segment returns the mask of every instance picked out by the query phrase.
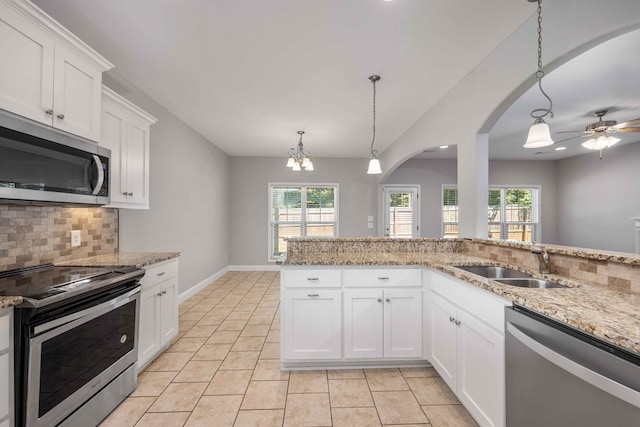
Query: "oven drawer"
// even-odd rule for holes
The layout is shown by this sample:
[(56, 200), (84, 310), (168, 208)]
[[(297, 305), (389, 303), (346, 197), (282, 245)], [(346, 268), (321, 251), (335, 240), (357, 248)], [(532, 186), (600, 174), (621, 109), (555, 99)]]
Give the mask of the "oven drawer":
[(143, 291), (152, 287), (171, 278), (177, 278), (178, 274), (178, 259), (173, 259), (168, 261), (163, 262), (144, 267), (146, 272), (140, 282)]

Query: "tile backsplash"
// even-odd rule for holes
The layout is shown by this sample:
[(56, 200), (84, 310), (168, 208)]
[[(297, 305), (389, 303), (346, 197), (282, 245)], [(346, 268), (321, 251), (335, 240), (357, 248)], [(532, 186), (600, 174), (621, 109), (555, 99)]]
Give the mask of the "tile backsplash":
[[(0, 271), (92, 256), (118, 252), (118, 209), (95, 207), (74, 207), (11, 205), (1, 204), (0, 209)], [(81, 246), (71, 248), (71, 230), (81, 230)]]

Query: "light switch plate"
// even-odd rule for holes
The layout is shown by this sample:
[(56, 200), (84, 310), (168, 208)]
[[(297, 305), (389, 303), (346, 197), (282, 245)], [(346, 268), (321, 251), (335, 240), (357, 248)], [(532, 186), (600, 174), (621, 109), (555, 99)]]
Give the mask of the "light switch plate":
[(81, 231), (79, 230), (72, 230), (71, 233), (71, 247), (77, 247), (81, 246)]
[(372, 222), (374, 221), (374, 217), (371, 215), (369, 215), (368, 218), (368, 222)]
[(373, 222), (368, 222), (368, 227), (369, 229), (373, 229), (374, 227), (374, 226)]

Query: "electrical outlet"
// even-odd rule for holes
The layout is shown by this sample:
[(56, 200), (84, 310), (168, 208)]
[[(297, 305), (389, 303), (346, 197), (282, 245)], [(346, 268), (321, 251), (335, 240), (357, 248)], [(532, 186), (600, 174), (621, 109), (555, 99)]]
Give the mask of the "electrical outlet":
[(81, 246), (81, 231), (79, 230), (72, 230), (71, 233), (71, 247), (77, 247)]

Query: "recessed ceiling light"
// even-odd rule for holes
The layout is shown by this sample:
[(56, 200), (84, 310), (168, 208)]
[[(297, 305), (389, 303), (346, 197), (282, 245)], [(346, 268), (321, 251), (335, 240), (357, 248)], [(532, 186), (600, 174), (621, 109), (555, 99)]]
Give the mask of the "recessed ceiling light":
[[(449, 147), (448, 145), (443, 145), (438, 148), (442, 149), (445, 149)], [(391, 0), (387, 0), (385, 1), (389, 1)]]
[(555, 148), (556, 151), (561, 151), (566, 149), (566, 147), (563, 146)]

